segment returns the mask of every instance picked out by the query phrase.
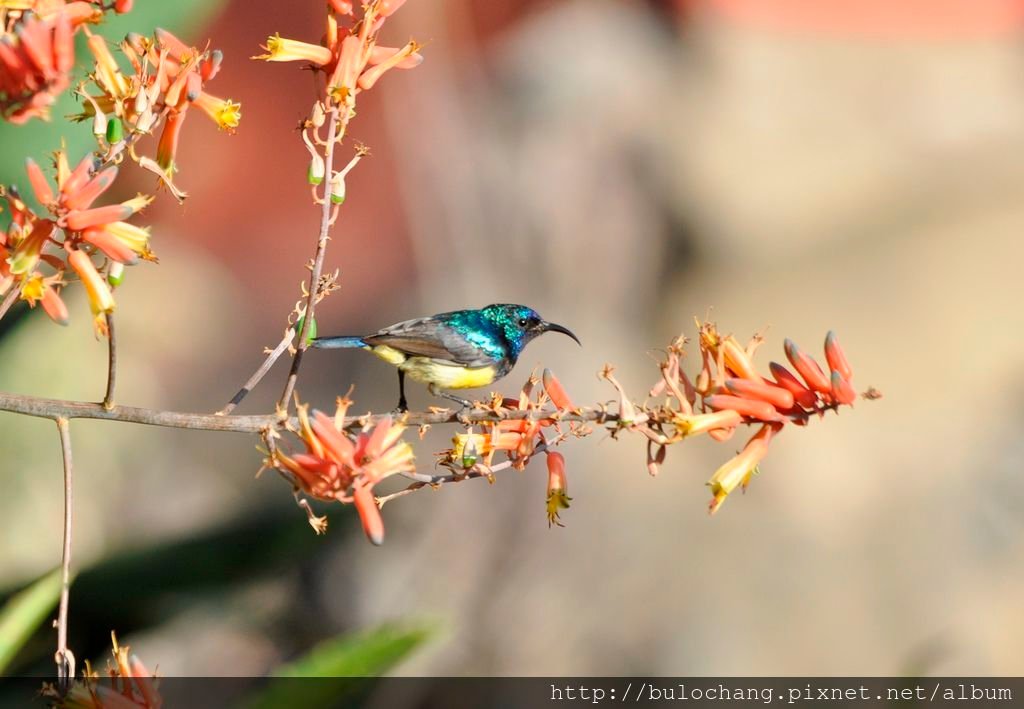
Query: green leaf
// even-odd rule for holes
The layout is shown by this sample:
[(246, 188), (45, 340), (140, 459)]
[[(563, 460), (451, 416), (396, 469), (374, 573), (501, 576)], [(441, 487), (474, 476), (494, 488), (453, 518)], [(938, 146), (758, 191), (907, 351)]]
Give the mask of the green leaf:
[(0, 611), (0, 673), (2, 673), (35, 631), (49, 616), (59, 600), (61, 589), (61, 569), (56, 569), (9, 599)]
[[(13, 125), (0, 120), (0, 184), (16, 184), (22, 187), (23, 196), (33, 200), (24, 171), (24, 159), (31, 156), (44, 166), (49, 165), (49, 155), (60, 147), (62, 137), (66, 139), (70, 158), (74, 165), (87, 151), (96, 148), (90, 120), (75, 125), (67, 121), (64, 116), (80, 111), (80, 106), (67, 90), (52, 108), (50, 122), (33, 119), (23, 125)], [(200, 32), (220, 11), (225, 4), (223, 0), (148, 0), (137, 4), (132, 11), (123, 15), (107, 13), (103, 23), (93, 29), (113, 42), (119, 42), (130, 30), (145, 35), (151, 34), (156, 27), (162, 27), (178, 35), (187, 43), (205, 47), (207, 38)], [(76, 66), (73, 77), (78, 80), (87, 73), (93, 61), (85, 45), (84, 36), (80, 32), (76, 46)], [(214, 37), (212, 47), (218, 39)]]
[[(368, 689), (368, 684), (352, 678), (377, 677), (387, 672), (428, 639), (435, 634), (435, 625), (422, 624), (386, 624), (372, 630), (333, 638), (315, 647), (303, 657), (280, 667), (268, 684), (248, 705), (252, 709), (273, 709), (296, 706), (340, 706), (343, 699), (354, 700), (360, 692)], [(315, 682), (293, 680), (300, 677), (322, 678)]]

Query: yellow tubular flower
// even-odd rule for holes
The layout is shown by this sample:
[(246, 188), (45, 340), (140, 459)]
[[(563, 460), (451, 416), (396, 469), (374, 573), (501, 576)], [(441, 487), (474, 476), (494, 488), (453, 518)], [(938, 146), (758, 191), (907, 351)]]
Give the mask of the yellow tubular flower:
[(237, 128), (241, 119), (240, 104), (226, 99), (222, 99), (202, 91), (194, 104), (204, 111), (222, 130), (233, 130)]
[(109, 94), (116, 98), (123, 98), (127, 96), (129, 91), (129, 84), (126, 78), (121, 72), (104, 38), (100, 35), (90, 34), (88, 38), (88, 46), (96, 61), (96, 76), (99, 82)]
[(325, 47), (291, 39), (281, 38), (278, 33), (267, 38), (267, 44), (263, 47), (267, 53), (252, 58), (278, 62), (297, 61), (308, 61), (322, 67), (327, 64), (334, 58), (331, 50)]
[(150, 231), (148, 227), (141, 227), (122, 221), (118, 221), (103, 225), (103, 229), (114, 236), (128, 247), (137, 253), (142, 254), (147, 253), (150, 236)]

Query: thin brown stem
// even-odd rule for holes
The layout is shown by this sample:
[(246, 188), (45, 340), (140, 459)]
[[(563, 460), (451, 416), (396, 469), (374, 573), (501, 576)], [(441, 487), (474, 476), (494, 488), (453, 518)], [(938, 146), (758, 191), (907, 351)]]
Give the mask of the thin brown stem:
[(116, 384), (117, 372), (117, 344), (115, 324), (115, 319), (113, 313), (106, 313), (106, 322), (108, 333), (108, 359), (107, 382), (105, 395), (102, 404), (103, 408), (108, 410), (113, 409)]
[[(51, 399), (0, 392), (0, 411), (4, 411), (54, 420), (82, 418), (115, 421), (181, 429), (219, 431), (256, 434), (285, 422), (297, 427), (297, 419), (293, 416), (284, 422), (275, 414), (253, 415), (221, 415), (171, 411), (118, 405), (106, 409), (99, 403)], [(503, 411), (499, 413), (489, 409), (476, 409), (463, 413), (446, 409), (404, 414), (399, 418), (409, 427), (428, 425), (476, 423), (501, 420), (555, 418), (565, 422), (591, 422), (599, 424), (618, 421), (618, 416), (599, 407), (580, 409), (570, 414), (552, 411)], [(373, 414), (373, 415), (345, 417), (344, 427), (349, 428), (376, 423), (387, 418), (396, 418), (391, 414)]]
[[(435, 487), (477, 478), (489, 478), (495, 473), (513, 467), (513, 463), (510, 459), (491, 466), (479, 464), (461, 474), (434, 475), (419, 473), (406, 473), (402, 475), (415, 481), (408, 486), (393, 493), (375, 498), (378, 506), (382, 508), (387, 502), (412, 493), (425, 487)], [(535, 455), (549, 449), (545, 443), (537, 447), (531, 455)]]
[(294, 338), (296, 330), (290, 326), (281, 341), (267, 356), (264, 361), (243, 386), (222, 409), (217, 412), (217, 416), (225, 416), (231, 413), (241, 402), (261, 381), (288, 347)]
[(338, 126), (338, 106), (332, 105), (328, 112), (328, 133), (324, 156), (325, 162), (325, 173), (319, 235), (310, 278), (307, 301), (295, 353), (286, 383), (278, 404), (278, 410), (285, 412), (289, 410), (292, 394), (295, 388), (303, 356), (308, 346), (308, 333), (315, 315), (315, 307), (320, 295), (322, 274), (331, 223), (331, 185), (334, 172), (333, 163)]
[(17, 300), (19, 296), (20, 292), (19, 288), (12, 286), (0, 304), (0, 321), (4, 317)]
[(63, 460), (64, 498), (63, 538), (61, 572), (61, 589), (57, 622), (57, 647), (55, 659), (57, 665), (58, 685), (62, 694), (66, 692), (75, 674), (75, 658), (67, 646), (71, 554), (72, 550), (73, 498), (73, 472), (71, 439), (68, 418), (58, 417), (56, 422), (60, 438)]

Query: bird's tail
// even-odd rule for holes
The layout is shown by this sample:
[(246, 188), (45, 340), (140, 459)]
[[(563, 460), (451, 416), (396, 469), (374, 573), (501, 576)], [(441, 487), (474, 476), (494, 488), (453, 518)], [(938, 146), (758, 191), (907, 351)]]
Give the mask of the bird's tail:
[(311, 344), (312, 347), (326, 349), (355, 348), (364, 348), (368, 347), (361, 337), (353, 336), (335, 336), (333, 337), (326, 337), (314, 339)]

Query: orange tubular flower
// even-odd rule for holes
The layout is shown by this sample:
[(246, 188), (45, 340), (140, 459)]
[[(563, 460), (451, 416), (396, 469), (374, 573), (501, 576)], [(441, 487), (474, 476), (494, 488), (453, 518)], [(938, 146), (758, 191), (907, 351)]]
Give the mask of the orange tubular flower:
[[(399, 48), (387, 47), (376, 45), (371, 49), (369, 60), (369, 65), (377, 65), (389, 60), (405, 48)], [(401, 69), (410, 69), (420, 65), (425, 57), (417, 52), (406, 55), (401, 61), (394, 65), (394, 68)]]
[(831, 393), (831, 383), (815, 360), (809, 355), (805, 353), (790, 339), (784, 340), (784, 346), (787, 357), (800, 376), (806, 383), (809, 388), (817, 392), (827, 394)]
[(729, 392), (743, 398), (755, 399), (765, 401), (777, 409), (782, 410), (792, 409), (795, 402), (793, 394), (786, 389), (758, 381), (734, 378), (726, 380), (725, 385)]
[(828, 331), (825, 342), (825, 353), (827, 362), (831, 371), (838, 374), (844, 381), (849, 382), (852, 380), (852, 369), (840, 345), (834, 332)]
[(50, 284), (45, 284), (41, 299), (41, 305), (48, 316), (56, 323), (65, 326), (69, 323), (69, 313), (65, 304), (56, 290)]
[(43, 206), (48, 206), (54, 202), (54, 194), (47, 179), (36, 162), (30, 158), (26, 158), (26, 171), (29, 178), (30, 184), (37, 199)]
[(80, 231), (111, 222), (123, 220), (129, 218), (135, 211), (130, 204), (125, 203), (105, 206), (81, 211), (76, 211), (69, 214), (66, 220), (67, 227), (73, 231)]
[(116, 99), (123, 99), (129, 95), (130, 82), (121, 71), (103, 36), (93, 34), (86, 30), (88, 38), (88, 47), (95, 60), (95, 73), (97, 81), (107, 94)]
[(546, 505), (549, 528), (552, 524), (564, 527), (559, 518), (560, 511), (569, 508), (571, 500), (567, 493), (567, 482), (565, 468), (565, 460), (563, 454), (556, 452), (547, 452), (548, 479)]
[(68, 263), (78, 275), (86, 290), (93, 312), (98, 315), (113, 312), (115, 308), (115, 303), (111, 292), (106, 282), (99, 273), (89, 256), (81, 250), (68, 250)]
[(851, 405), (856, 401), (856, 393), (850, 382), (844, 379), (837, 370), (831, 373), (831, 395), (836, 404)]
[(354, 504), (359, 515), (364, 532), (370, 542), (379, 547), (383, 542), (385, 533), (382, 516), (379, 507), (369, 484), (362, 482), (355, 485), (353, 491)]
[(775, 362), (771, 362), (769, 367), (777, 385), (786, 389), (794, 396), (795, 402), (805, 409), (812, 409), (815, 407), (817, 400), (815, 393), (810, 390), (802, 383), (787, 369), (782, 365)]
[(172, 175), (176, 172), (175, 159), (178, 147), (181, 129), (185, 118), (185, 111), (171, 111), (167, 117), (159, 140), (156, 161), (168, 176)]
[[(305, 406), (297, 408), (300, 425), (297, 434), (306, 446), (306, 453), (287, 454), (276, 449), (267, 463), (292, 474), (297, 485), (310, 496), (321, 500), (355, 504), (368, 538), (377, 545), (383, 540), (383, 524), (371, 488), (389, 476), (415, 470), (413, 451), (409, 444), (401, 440), (406, 426), (394, 423), (388, 416), (371, 430), (361, 432), (353, 437), (341, 428), (349, 401), (343, 399), (339, 404), (339, 413), (333, 419), (320, 412), (314, 412), (311, 419)], [(323, 528), (314, 525), (318, 532)]]
[(556, 407), (561, 410), (570, 410), (575, 408), (560, 382), (550, 369), (545, 369), (542, 376), (543, 385), (546, 393)]
[(64, 206), (71, 210), (84, 210), (89, 208), (97, 198), (103, 194), (112, 184), (118, 173), (118, 167), (110, 167), (95, 175), (79, 189), (72, 191), (64, 191)]
[(748, 418), (768, 422), (781, 421), (781, 416), (774, 406), (765, 401), (744, 398), (728, 395), (713, 395), (705, 398), (705, 404), (714, 411), (732, 410)]
[(358, 80), (358, 87), (364, 90), (369, 90), (388, 70), (398, 67), (408, 61), (415, 62), (410, 66), (417, 66), (423, 59), (417, 53), (420, 46), (415, 41), (411, 41), (377, 65), (370, 68), (361, 74)]
[(138, 254), (121, 241), (111, 233), (103, 229), (92, 228), (84, 230), (81, 237), (84, 242), (97, 247), (108, 257), (117, 262), (128, 265), (134, 265), (138, 260)]

